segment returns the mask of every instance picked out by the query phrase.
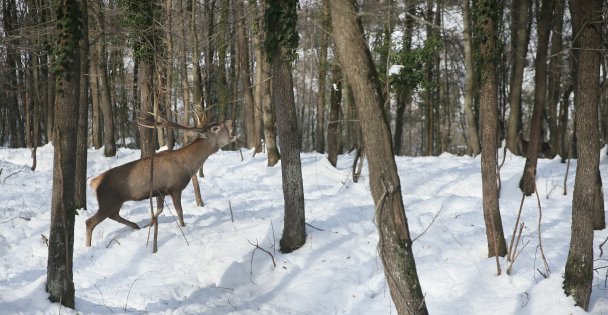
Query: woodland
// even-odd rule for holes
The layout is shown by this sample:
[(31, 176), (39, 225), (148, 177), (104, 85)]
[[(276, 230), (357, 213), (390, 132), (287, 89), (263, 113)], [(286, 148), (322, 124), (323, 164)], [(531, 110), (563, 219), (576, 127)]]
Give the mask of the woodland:
[[(304, 192), (302, 183), (301, 152), (325, 154), (335, 168), (341, 155), (354, 153), (353, 176), (357, 176), (366, 162), (379, 237), (378, 249), (390, 293), (398, 314), (428, 314), (418, 277), (395, 156), (439, 156), (445, 153), (480, 158), (483, 216), (486, 232), (488, 257), (496, 257), (498, 275), (509, 270), (500, 270), (499, 256), (514, 261), (513, 241), (505, 237), (499, 206), (501, 185), (499, 156), (506, 156), (507, 151), (526, 158), (519, 183), (523, 198), (537, 193), (536, 179), (538, 159), (559, 159), (562, 164), (577, 158), (575, 183), (572, 195), (572, 232), (562, 289), (584, 310), (588, 310), (593, 272), (593, 231), (605, 229), (604, 200), (600, 170), (600, 150), (608, 141), (608, 22), (608, 7), (603, 0), (486, 0), (366, 1), (344, 0), (259, 1), (209, 0), (0, 0), (0, 147), (31, 149), (33, 171), (36, 167), (37, 148), (51, 143), (55, 149), (47, 285), (50, 300), (74, 308), (72, 265), (75, 209), (87, 208), (87, 149), (102, 150), (105, 157), (114, 157), (120, 148), (140, 149), (142, 157), (152, 156), (158, 148), (177, 149), (193, 141), (190, 133), (170, 128), (144, 128), (136, 122), (143, 116), (150, 115), (202, 130), (214, 122), (233, 121), (238, 140), (222, 150), (250, 149), (266, 155), (269, 169), (280, 161), (285, 215), (281, 252), (286, 254), (301, 248), (306, 241)], [(191, 182), (198, 188), (197, 176)]]

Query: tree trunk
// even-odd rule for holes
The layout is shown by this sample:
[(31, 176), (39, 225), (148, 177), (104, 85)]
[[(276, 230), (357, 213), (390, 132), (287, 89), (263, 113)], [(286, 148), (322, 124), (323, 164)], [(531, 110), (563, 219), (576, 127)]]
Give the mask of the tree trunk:
[[(261, 107), (262, 113), (264, 141), (268, 159), (267, 165), (271, 167), (278, 163), (280, 159), (280, 154), (277, 146), (275, 126), (275, 119), (274, 104), (272, 103), (271, 90), (270, 65), (267, 61), (266, 53), (262, 46), (265, 40), (265, 36), (263, 24), (263, 20), (261, 18), (258, 22), (258, 30), (254, 39), (256, 64), (256, 76), (255, 101), (256, 107)], [(264, 5), (265, 1), (261, 0), (257, 8), (262, 16), (264, 13)]]
[[(141, 59), (139, 63), (138, 82), (137, 84), (139, 88), (140, 98), (140, 115), (153, 112), (153, 92), (152, 88), (153, 82), (153, 66), (146, 60)], [(155, 144), (153, 141), (153, 130), (145, 127), (139, 127), (140, 133), (141, 157), (151, 156), (155, 151)]]
[[(266, 50), (271, 61), (272, 85), (272, 96), (276, 114), (281, 145), (282, 164), (281, 165), (285, 213), (283, 234), (280, 243), (281, 252), (288, 253), (300, 248), (306, 242), (305, 215), (305, 208), (300, 156), (301, 136), (297, 123), (297, 119), (293, 89), (293, 81), (290, 62), (297, 46), (298, 35), (296, 29), (297, 16), (296, 11), (297, 1), (291, 0), (268, 0), (265, 15), (266, 36), (265, 41)], [(286, 40), (281, 36), (287, 36), (290, 40)], [(280, 29), (282, 34), (278, 36)]]
[[(217, 72), (217, 76), (215, 79), (217, 83), (217, 95), (218, 97), (217, 104), (206, 104), (209, 105), (218, 105), (214, 108), (217, 113), (217, 120), (222, 121), (226, 119), (225, 117), (227, 109), (228, 101), (227, 72), (227, 62), (226, 58), (229, 44), (228, 39), (228, 24), (229, 0), (221, 0), (219, 9), (220, 15), (216, 36), (217, 36), (217, 53), (218, 59)], [(207, 64), (208, 68), (211, 65)]]
[(83, 28), (83, 37), (80, 41), (79, 45), (80, 53), (80, 70), (81, 68), (78, 108), (77, 131), (77, 143), (76, 152), (74, 204), (75, 209), (87, 208), (86, 200), (87, 176), (88, 122), (88, 116), (89, 102), (88, 98), (89, 84), (89, 74), (87, 70), (89, 69), (89, 53), (88, 30), (88, 18), (87, 1), (82, 1), (81, 5)]
[(515, 154), (524, 155), (526, 152), (519, 152), (518, 139), (522, 124), (521, 111), (522, 91), (524, 68), (525, 68), (529, 37), (529, 25), (530, 8), (532, 4), (532, 0), (526, 0), (522, 1), (512, 1), (512, 17), (511, 34), (512, 52), (512, 68), (510, 82), (509, 105), (510, 111), (508, 123), (506, 140), (508, 149)]
[(242, 1), (237, 1), (235, 5), (237, 21), (238, 65), (241, 90), (239, 94), (243, 96), (243, 109), (245, 137), (245, 145), (249, 148), (255, 148), (255, 152), (259, 152), (261, 148), (259, 145), (259, 130), (256, 130), (256, 125), (255, 108), (252, 91), (250, 77), (249, 50), (247, 39), (246, 20), (246, 16)]
[(52, 302), (58, 302), (67, 307), (74, 308), (75, 304), (75, 292), (73, 280), (73, 258), (74, 226), (76, 210), (74, 205), (75, 171), (77, 136), (78, 107), (80, 87), (80, 60), (79, 39), (81, 32), (80, 18), (81, 14), (78, 1), (73, 0), (66, 0), (56, 3), (57, 25), (58, 37), (57, 46), (58, 50), (63, 52), (55, 62), (65, 71), (57, 73), (57, 94), (55, 116), (53, 174), (53, 184), (47, 270), (47, 282), (46, 289)]
[[(412, 85), (400, 84), (397, 89), (397, 106), (395, 118), (395, 130), (393, 136), (394, 153), (399, 156), (402, 152), (402, 144), (405, 115), (406, 107), (411, 106), (412, 96)], [(408, 55), (411, 51), (414, 22), (413, 16), (416, 14), (417, 6), (413, 4), (409, 4), (408, 13), (405, 18), (405, 29), (403, 37), (403, 44), (402, 49), (404, 54)]]
[(339, 63), (337, 53), (334, 51), (334, 57), (332, 61), (332, 67), (331, 71), (332, 75), (332, 88), (330, 94), (330, 111), (327, 132), (328, 161), (336, 168), (339, 151), (341, 135), (341, 131), (338, 127), (340, 126), (340, 116), (342, 92), (342, 74)]
[[(93, 43), (90, 48), (90, 58), (91, 60), (89, 64), (90, 74), (91, 95), (92, 105), (92, 126), (91, 137), (92, 145), (96, 150), (101, 148), (102, 144), (102, 129), (101, 122), (100, 97), (100, 92), (98, 84), (98, 73), (96, 64), (98, 63), (97, 50), (97, 43)], [(96, 36), (94, 32), (91, 33), (91, 38), (95, 38)], [(90, 27), (94, 29), (93, 22)]]
[(330, 2), (335, 43), (342, 68), (352, 88), (355, 99), (358, 105), (359, 117), (364, 118), (360, 122), (368, 159), (370, 187), (376, 208), (376, 217), (379, 236), (379, 249), (391, 295), (399, 314), (428, 314), (416, 270), (412, 249), (412, 243), (403, 204), (399, 178), (392, 148), (390, 130), (382, 109), (384, 101), (377, 73), (374, 67), (370, 52), (364, 40), (363, 29), (357, 17), (356, 0), (336, 0)]
[(322, 29), (320, 30), (319, 57), (318, 87), (317, 102), (317, 113), (316, 136), (315, 150), (320, 153), (325, 153), (325, 120), (326, 86), (326, 81), (328, 65), (328, 61), (327, 54), (329, 37), (328, 35), (330, 22), (329, 5), (329, 0), (323, 0), (322, 23)]
[(569, 4), (572, 20), (574, 39), (572, 50), (577, 64), (576, 69), (575, 104), (576, 112), (575, 119), (578, 159), (572, 205), (572, 216), (571, 239), (564, 277), (564, 288), (566, 295), (571, 296), (582, 309), (588, 310), (593, 278), (593, 218), (596, 204), (595, 200), (597, 190), (596, 181), (591, 179), (598, 178), (599, 157), (598, 128), (598, 115), (599, 79), (602, 38), (601, 39), (602, 4), (601, 0), (570, 0)]
[(561, 74), (563, 70), (562, 60), (563, 60), (562, 53), (563, 49), (562, 38), (564, 14), (565, 0), (558, 0), (555, 4), (554, 20), (551, 41), (550, 53), (549, 58), (547, 102), (549, 130), (551, 150), (551, 155), (553, 156), (562, 151), (560, 147), (561, 142), (559, 136), (561, 132), (559, 129), (565, 129), (565, 126), (561, 126), (559, 118), (559, 111), (558, 106), (561, 96)]
[(483, 0), (475, 3), (475, 9), (478, 13), (474, 22), (475, 29), (479, 32), (478, 39), (480, 66), (480, 86), (479, 90), (481, 125), (481, 161), (483, 209), (488, 246), (488, 256), (504, 256), (507, 251), (499, 208), (498, 195), (497, 175), (498, 123), (498, 96), (496, 65), (499, 58), (498, 49), (498, 23), (501, 19), (499, 0)]
[(463, 15), (463, 27), (464, 49), (464, 60), (466, 72), (464, 99), (464, 108), (468, 137), (467, 146), (469, 155), (474, 156), (478, 155), (481, 151), (477, 121), (473, 108), (474, 88), (474, 71), (472, 45), (471, 32), (470, 26), (471, 22), (470, 11), (470, 0), (464, 0)]
[(537, 162), (543, 140), (542, 125), (542, 120), (546, 98), (547, 90), (547, 60), (549, 36), (552, 28), (553, 6), (553, 0), (543, 0), (538, 25), (538, 41), (537, 52), (535, 62), (535, 83), (534, 106), (532, 117), (530, 124), (530, 132), (528, 150), (526, 153), (526, 161), (524, 170), (519, 185), (520, 188), (525, 195), (529, 196), (535, 192), (536, 188), (535, 181)]

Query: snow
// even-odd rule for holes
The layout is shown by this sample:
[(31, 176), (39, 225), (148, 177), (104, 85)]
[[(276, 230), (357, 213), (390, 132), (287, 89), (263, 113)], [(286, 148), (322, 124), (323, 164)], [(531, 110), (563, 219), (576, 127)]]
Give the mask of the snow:
[[(76, 293), (76, 311), (49, 302), (45, 291), (47, 246), (44, 241), (49, 232), (53, 147), (48, 145), (38, 149), (38, 169), (31, 172), (30, 150), (0, 148), (0, 314), (369, 314), (396, 314), (377, 252), (378, 239), (366, 167), (359, 183), (353, 183), (350, 171), (354, 155), (341, 155), (337, 169), (331, 166), (323, 154), (302, 153), (308, 239), (304, 247), (290, 254), (280, 254), (278, 245), (283, 227), (283, 202), (280, 165), (268, 169), (265, 155), (243, 150), (243, 162), (238, 152), (222, 151), (210, 157), (205, 166), (205, 177), (200, 179), (205, 206), (196, 208), (191, 185), (183, 193), (185, 228), (179, 229), (172, 214), (166, 209), (160, 220), (158, 253), (154, 254), (146, 244), (147, 229), (134, 230), (111, 220), (104, 221), (94, 230), (92, 247), (84, 247), (85, 222), (98, 208), (93, 192), (88, 190), (87, 210), (78, 210), (75, 229), (74, 274)], [(548, 278), (541, 276), (545, 271), (538, 246), (538, 207), (535, 195), (525, 199), (521, 222), (525, 223), (518, 257), (510, 275), (506, 275), (507, 261), (501, 258), (502, 275), (496, 276), (496, 259), (487, 257), (487, 246), (482, 213), (480, 159), (444, 154), (438, 157), (396, 157), (413, 242), (413, 250), (422, 287), (430, 314), (585, 314), (561, 289), (570, 236), (571, 204), (576, 162), (572, 161), (568, 177), (568, 195), (563, 195), (562, 185), (567, 166), (558, 160), (539, 160), (537, 182), (542, 211), (542, 243), (551, 273)], [(507, 244), (511, 237), (521, 198), (517, 185), (526, 160), (508, 153), (501, 171), (502, 186), (500, 204)], [(116, 157), (104, 158), (102, 150), (89, 150), (88, 180), (105, 170), (138, 158), (138, 150), (120, 149)], [(595, 271), (590, 308), (590, 314), (608, 314), (606, 267)], [(142, 226), (149, 222), (148, 201), (126, 203), (121, 210), (122, 215)], [(608, 236), (608, 231), (596, 231), (594, 245), (596, 268), (606, 266), (606, 257), (599, 257), (599, 246)], [(608, 171), (603, 150), (601, 170), (605, 175)]]

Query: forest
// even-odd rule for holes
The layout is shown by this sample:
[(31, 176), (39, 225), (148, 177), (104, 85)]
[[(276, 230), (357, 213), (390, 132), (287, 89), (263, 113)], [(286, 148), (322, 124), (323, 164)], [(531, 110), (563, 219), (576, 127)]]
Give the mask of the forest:
[[(75, 227), (86, 224), (86, 246), (90, 246), (94, 227), (107, 218), (137, 229), (141, 226), (118, 215), (124, 201), (149, 199), (155, 250), (164, 196), (171, 195), (181, 227), (185, 226), (180, 202), (183, 188), (158, 186), (154, 173), (166, 180), (181, 172), (169, 157), (194, 151), (195, 143), (217, 142), (201, 150), (205, 157), (184, 171), (183, 186), (192, 181), (196, 205), (203, 206), (199, 183), (207, 181), (201, 166), (219, 150), (265, 157), (266, 168), (280, 168), (284, 216), (279, 248), (282, 255), (299, 251), (308, 242), (311, 226), (305, 218), (308, 188), (302, 163), (310, 156), (322, 156), (334, 169), (349, 168), (354, 185), (361, 176), (369, 185), (378, 237), (377, 255), (397, 314), (428, 314), (424, 288), (420, 283), (415, 260), (403, 180), (403, 159), (418, 157), (439, 158), (446, 155), (477, 159), (479, 167), (480, 210), (487, 255), (496, 261), (495, 276), (510, 274), (518, 253), (517, 248), (524, 226), (517, 214), (512, 237), (502, 220), (503, 184), (501, 169), (509, 158), (524, 162), (515, 184), (522, 196), (507, 195), (521, 201), (520, 212), (527, 197), (539, 196), (538, 167), (552, 161), (568, 170), (573, 159), (574, 179), (564, 179), (564, 195), (570, 184), (571, 232), (563, 269), (563, 291), (578, 307), (588, 311), (598, 270), (594, 268), (594, 232), (605, 229), (600, 149), (608, 142), (608, 6), (603, 0), (428, 0), (424, 1), (286, 0), (233, 1), (229, 0), (1, 0), (0, 23), (0, 150), (27, 149), (32, 173), (37, 169), (38, 154), (53, 146), (52, 172), (46, 289), (49, 300), (74, 309), (75, 289), (73, 270)], [(122, 171), (137, 171), (142, 183), (137, 196), (104, 195), (102, 177), (91, 173), (90, 153), (98, 150), (109, 161), (119, 159), (121, 150), (136, 150), (142, 157)], [(101, 210), (85, 222), (75, 215), (87, 210), (96, 197)], [(112, 187), (123, 181), (136, 182), (107, 172), (104, 179)], [(542, 243), (539, 247), (546, 271), (537, 271), (545, 278), (551, 278)], [(102, 209), (113, 198), (118, 209)], [(152, 196), (157, 197), (158, 212), (153, 212)]]

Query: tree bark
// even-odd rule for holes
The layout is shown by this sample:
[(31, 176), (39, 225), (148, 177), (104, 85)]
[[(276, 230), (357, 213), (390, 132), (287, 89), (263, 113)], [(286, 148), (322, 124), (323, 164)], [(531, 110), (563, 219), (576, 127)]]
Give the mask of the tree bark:
[(538, 41), (537, 52), (535, 62), (535, 82), (534, 105), (532, 117), (530, 124), (530, 132), (528, 150), (526, 153), (526, 162), (519, 186), (523, 193), (528, 196), (534, 193), (536, 189), (535, 181), (537, 162), (543, 140), (542, 125), (542, 119), (546, 100), (547, 88), (547, 60), (549, 37), (552, 27), (553, 10), (554, 0), (543, 0), (538, 25)]
[(577, 140), (578, 159), (572, 205), (572, 216), (571, 239), (564, 277), (564, 288), (566, 295), (572, 296), (578, 306), (588, 311), (593, 279), (593, 215), (595, 211), (597, 191), (596, 181), (591, 179), (598, 178), (599, 156), (598, 114), (599, 78), (602, 39), (601, 35), (602, 7), (602, 0), (570, 0), (569, 4), (572, 20), (574, 39), (572, 47), (575, 59), (577, 63), (576, 71), (575, 102), (576, 113), (575, 118), (575, 129)]
[(518, 139), (522, 124), (521, 109), (522, 92), (524, 68), (525, 68), (529, 37), (529, 25), (530, 8), (532, 4), (532, 0), (525, 0), (523, 1), (513, 1), (511, 6), (512, 10), (511, 38), (512, 48), (512, 68), (510, 81), (509, 104), (510, 113), (507, 125), (507, 134), (506, 138), (507, 148), (515, 154), (524, 155), (526, 152), (519, 152)]
[[(285, 206), (284, 230), (280, 243), (281, 252), (288, 253), (300, 248), (306, 242), (305, 215), (305, 209), (300, 155), (301, 145), (301, 135), (297, 123), (297, 119), (293, 89), (293, 81), (290, 61), (297, 47), (296, 14), (297, 1), (291, 0), (268, 0), (265, 15), (266, 32), (265, 45), (267, 53), (271, 60), (272, 88), (272, 96), (276, 114), (281, 145), (281, 156), (282, 183)], [(280, 30), (284, 30), (284, 33), (278, 36)], [(282, 35), (290, 39), (286, 40)]]
[[(255, 40), (256, 76), (255, 101), (256, 107), (261, 107), (262, 113), (264, 141), (268, 158), (267, 165), (271, 167), (277, 164), (280, 159), (280, 155), (277, 144), (276, 136), (274, 103), (272, 103), (271, 90), (270, 65), (267, 60), (267, 56), (265, 51), (262, 46), (265, 40), (265, 32), (263, 26), (263, 18), (258, 21), (258, 31), (254, 39)], [(258, 6), (261, 16), (264, 12), (264, 5), (265, 1), (261, 0)]]
[(562, 38), (564, 14), (565, 0), (557, 0), (555, 6), (554, 19), (549, 59), (548, 78), (547, 102), (549, 130), (551, 150), (552, 157), (562, 151), (560, 147), (561, 144), (560, 135), (568, 126), (561, 126), (561, 122), (559, 118), (559, 111), (558, 106), (561, 96), (561, 82), (563, 67), (563, 52)]
[(236, 10), (237, 24), (238, 63), (239, 75), (241, 90), (239, 94), (243, 96), (243, 109), (245, 137), (245, 143), (248, 148), (255, 148), (255, 152), (259, 152), (261, 148), (259, 145), (259, 132), (256, 128), (255, 106), (252, 91), (250, 78), (251, 74), (249, 60), (249, 48), (247, 40), (246, 20), (246, 16), (243, 3), (241, 1), (237, 1), (235, 5)]
[(478, 37), (479, 56), (480, 62), (480, 89), (479, 87), (481, 126), (481, 161), (483, 209), (488, 246), (488, 256), (504, 256), (507, 251), (499, 208), (498, 196), (497, 173), (498, 125), (498, 94), (496, 64), (499, 58), (498, 49), (498, 21), (500, 21), (500, 2), (495, 0), (482, 0), (475, 3), (476, 17), (474, 24)]
[(88, 122), (88, 116), (89, 102), (88, 98), (89, 84), (89, 73), (87, 73), (89, 68), (89, 53), (88, 30), (88, 12), (87, 1), (82, 1), (81, 4), (83, 37), (80, 41), (79, 45), (80, 53), (80, 68), (82, 73), (80, 75), (80, 85), (78, 105), (77, 134), (77, 145), (76, 152), (74, 204), (75, 209), (83, 208), (87, 210), (86, 198), (87, 176)]
[(78, 2), (74, 0), (64, 0), (56, 3), (57, 24), (56, 25), (58, 33), (57, 48), (64, 53), (56, 61), (63, 71), (57, 72), (57, 96), (55, 108), (55, 114), (53, 174), (53, 187), (51, 205), (51, 214), (47, 269), (47, 282), (46, 289), (52, 302), (58, 302), (67, 307), (74, 308), (75, 304), (75, 292), (73, 280), (73, 258), (74, 226), (76, 210), (74, 205), (75, 165), (77, 134), (78, 107), (80, 87), (80, 61), (79, 38), (82, 31), (80, 21), (81, 13)]
[(376, 208), (376, 217), (379, 236), (379, 249), (391, 295), (399, 314), (428, 314), (416, 270), (412, 249), (412, 242), (403, 203), (399, 178), (392, 148), (390, 129), (383, 111), (384, 100), (377, 74), (372, 61), (370, 52), (364, 39), (363, 29), (357, 17), (356, 0), (336, 0), (331, 2), (331, 12), (335, 43), (342, 68), (351, 86), (355, 100), (358, 106), (359, 116), (363, 118), (360, 122), (368, 159), (370, 187)]
[(332, 86), (330, 94), (330, 111), (327, 132), (328, 161), (336, 168), (338, 157), (340, 144), (341, 132), (339, 128), (340, 124), (341, 101), (342, 95), (342, 75), (336, 51), (334, 53), (334, 57), (332, 63), (332, 67), (331, 71), (332, 75)]
[(473, 108), (474, 88), (474, 71), (472, 45), (471, 33), (470, 0), (464, 0), (463, 15), (463, 27), (464, 49), (464, 60), (466, 73), (464, 99), (464, 108), (468, 137), (467, 146), (469, 155), (474, 156), (478, 155), (481, 151), (477, 121)]
[(328, 65), (328, 60), (327, 55), (330, 27), (329, 0), (323, 0), (322, 17), (322, 29), (320, 30), (319, 55), (318, 89), (317, 100), (317, 114), (315, 150), (320, 153), (325, 153), (325, 125), (326, 81)]

